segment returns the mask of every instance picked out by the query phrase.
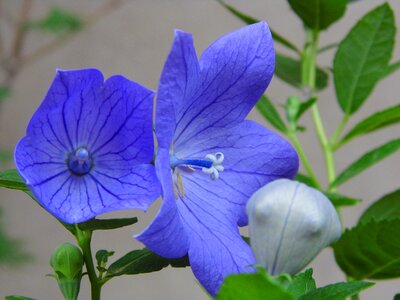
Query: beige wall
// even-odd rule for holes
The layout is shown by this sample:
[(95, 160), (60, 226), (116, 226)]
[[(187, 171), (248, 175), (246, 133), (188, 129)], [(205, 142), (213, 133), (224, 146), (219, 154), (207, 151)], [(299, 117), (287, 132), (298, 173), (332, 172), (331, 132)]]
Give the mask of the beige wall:
[[(11, 148), (23, 136), (28, 120), (40, 102), (53, 77), (55, 68), (73, 68), (98, 67), (108, 76), (118, 73), (156, 89), (157, 81), (172, 40), (174, 27), (193, 33), (198, 54), (212, 41), (223, 34), (243, 25), (212, 0), (132, 0), (67, 41), (64, 46), (24, 69), (17, 79), (12, 98), (3, 105), (0, 114), (0, 145)], [(21, 193), (0, 189), (0, 205), (5, 210), (4, 220), (8, 225), (9, 233), (25, 241), (25, 247), (36, 257), (32, 263), (17, 269), (0, 266), (0, 297), (10, 294), (21, 294), (39, 299), (61, 299), (55, 282), (44, 274), (52, 272), (48, 266), (48, 260), (54, 248), (63, 241), (72, 241), (71, 237), (54, 219)], [(168, 269), (157, 273), (140, 276), (118, 278), (108, 283), (103, 290), (103, 299), (165, 299), (184, 300), (207, 299), (196, 283), (189, 269), (182, 270)], [(345, 225), (351, 226), (366, 206), (385, 193), (400, 187), (400, 154), (397, 154), (343, 186), (343, 193), (365, 200), (361, 205), (344, 212)], [(273, 28), (300, 45), (303, 39), (302, 25), (290, 11), (286, 1), (271, 0), (235, 1), (231, 3), (261, 19), (266, 19)], [(150, 220), (158, 208), (154, 207), (146, 217), (140, 212), (127, 212), (110, 215), (139, 216), (140, 224), (131, 228), (96, 234), (93, 248), (115, 250), (117, 257), (141, 245), (130, 237), (140, 231)], [(378, 86), (369, 100), (354, 118), (352, 124), (373, 112), (400, 102), (399, 89), (400, 72), (393, 75)], [(390, 138), (399, 137), (399, 125), (361, 139), (338, 152), (336, 157), (339, 170), (368, 150), (385, 142)], [(384, 1), (372, 0), (363, 0), (349, 6), (346, 17), (321, 35), (321, 45), (340, 40), (361, 15)], [(345, 279), (334, 263), (330, 250), (326, 250), (312, 264), (319, 285), (325, 284)], [(330, 81), (330, 87), (320, 95), (319, 102), (328, 133), (332, 133), (341, 116), (334, 97), (334, 91)], [(88, 0), (84, 1), (72, 0), (66, 1), (36, 0), (34, 14), (38, 15), (55, 2), (79, 11), (89, 11), (103, 1)], [(385, 281), (364, 294), (363, 299), (391, 299), (396, 292), (400, 292), (399, 281)], [(317, 170), (318, 175), (324, 176), (321, 154), (314, 134), (311, 130), (302, 136), (306, 150)], [(268, 93), (275, 102), (283, 103), (288, 95), (298, 93), (275, 78), (268, 89)], [(47, 38), (35, 36), (29, 39), (27, 48), (31, 49), (43, 43)], [(389, 1), (397, 14), (397, 25), (400, 25), (400, 2), (396, 0)], [(320, 65), (329, 65), (332, 58), (332, 51), (321, 56)], [(90, 299), (85, 278), (80, 299)], [(249, 117), (263, 122), (254, 110)], [(15, 6), (18, 0), (5, 0), (7, 5)], [(397, 46), (394, 58), (400, 59), (400, 47)], [(308, 115), (303, 123), (312, 129)], [(399, 32), (396, 39), (400, 40)]]

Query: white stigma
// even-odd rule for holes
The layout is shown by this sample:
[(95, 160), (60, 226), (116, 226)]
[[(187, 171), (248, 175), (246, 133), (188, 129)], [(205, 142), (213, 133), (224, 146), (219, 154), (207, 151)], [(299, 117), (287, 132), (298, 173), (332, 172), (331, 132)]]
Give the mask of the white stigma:
[(218, 152), (214, 154), (208, 154), (204, 157), (212, 162), (212, 167), (208, 168), (203, 167), (202, 170), (204, 173), (209, 174), (212, 180), (217, 180), (219, 177), (219, 172), (220, 172), (224, 171), (224, 167), (222, 164), (224, 157), (223, 153), (219, 152)]

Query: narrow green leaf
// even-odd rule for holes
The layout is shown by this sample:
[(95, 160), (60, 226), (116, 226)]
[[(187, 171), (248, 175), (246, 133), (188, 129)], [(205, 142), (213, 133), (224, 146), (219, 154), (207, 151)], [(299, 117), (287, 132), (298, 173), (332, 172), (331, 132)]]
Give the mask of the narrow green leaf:
[(74, 13), (65, 10), (60, 8), (51, 8), (45, 18), (41, 20), (35, 21), (31, 21), (26, 24), (26, 29), (33, 29), (46, 31), (57, 34), (67, 31), (77, 31), (82, 28), (83, 24), (83, 20), (79, 16)]
[(384, 75), (383, 73), (382, 77), (386, 77), (397, 71), (400, 67), (400, 61), (393, 63), (388, 66), (384, 72)]
[(11, 295), (7, 296), (3, 299), (6, 300), (36, 300), (36, 299), (28, 297), (22, 296)]
[(393, 299), (394, 300), (400, 300), (400, 294), (396, 294)]
[(110, 265), (108, 269), (106, 277), (112, 277), (124, 275), (131, 275), (144, 273), (148, 273), (158, 271), (170, 265), (173, 267), (185, 267), (189, 266), (189, 262), (187, 256), (177, 259), (169, 259), (159, 256), (148, 249), (144, 248), (145, 249), (135, 250), (128, 253)]
[(298, 173), (295, 178), (295, 180), (303, 183), (313, 188), (317, 188), (312, 179), (306, 175), (299, 173)]
[(28, 191), (29, 190), (18, 173), (15, 169), (11, 169), (9, 170), (1, 171), (0, 174), (0, 187), (5, 187), (11, 189), (15, 189), (24, 191)]
[(275, 281), (272, 280), (266, 273), (259, 269), (257, 273), (245, 274), (238, 274), (227, 276), (220, 290), (215, 299), (218, 300), (250, 300), (248, 299), (261, 300), (265, 299), (272, 300), (294, 300), (295, 298), (281, 285)]
[(342, 139), (338, 144), (342, 145), (346, 143), (354, 138), (358, 136), (367, 134), (373, 132), (377, 130), (400, 122), (400, 105), (397, 105), (376, 113), (368, 117), (353, 127)]
[(316, 104), (317, 98), (315, 97), (313, 97), (308, 100), (304, 102), (301, 103), (299, 109), (298, 113), (296, 117), (296, 120), (300, 119), (300, 118), (308, 109), (312, 107), (315, 102)]
[(362, 279), (366, 278), (373, 279), (387, 279), (400, 277), (400, 245), (399, 241), (400, 223), (400, 219), (394, 219), (376, 222), (374, 219), (367, 223), (359, 224), (350, 230), (346, 230), (339, 241), (334, 246), (334, 251), (336, 260), (341, 269), (348, 275), (356, 279)]
[(336, 187), (340, 185), (377, 163), (400, 149), (400, 139), (395, 139), (365, 154), (359, 159), (353, 163), (343, 171), (340, 174), (336, 179), (331, 185), (331, 187)]
[(306, 1), (302, 0), (289, 0), (289, 3), (294, 12), (300, 17), (305, 25), (312, 29), (321, 30), (328, 28), (331, 24), (340, 19), (344, 14), (346, 10), (348, 0), (310, 0)]
[(350, 206), (352, 206), (360, 204), (361, 200), (360, 199), (356, 199), (339, 194), (335, 193), (328, 192), (324, 192), (325, 196), (330, 200), (335, 207)]
[[(253, 24), (261, 21), (241, 12), (234, 7), (228, 4), (221, 0), (217, 0), (219, 3), (234, 15), (247, 24)], [(292, 43), (282, 36), (270, 28), (273, 39), (276, 43), (280, 43), (282, 45), (294, 51), (299, 54), (301, 53), (299, 49)]]
[(98, 250), (95, 255), (98, 268), (99, 267), (105, 267), (108, 261), (108, 258), (112, 256), (115, 252), (114, 251), (110, 251), (103, 249), (99, 250)]
[(115, 229), (128, 226), (137, 223), (138, 219), (135, 217), (131, 217), (133, 218), (128, 218), (106, 219), (95, 219), (95, 218), (82, 223), (79, 223), (79, 228), (82, 230), (88, 230), (92, 231), (97, 230), (108, 230)]
[(393, 51), (395, 36), (395, 28), (393, 12), (387, 2), (371, 11), (366, 15), (354, 26), (346, 37), (340, 44), (335, 56), (334, 61), (333, 69), (336, 92), (340, 106), (344, 113), (349, 115), (355, 113), (365, 101), (383, 75), (384, 71), (387, 67)]
[(265, 119), (274, 127), (278, 130), (282, 132), (287, 132), (287, 128), (279, 113), (274, 106), (270, 100), (267, 96), (263, 95), (259, 100), (256, 105), (256, 106), (258, 110)]
[(371, 220), (380, 221), (396, 219), (400, 219), (400, 189), (398, 190), (386, 195), (375, 202), (364, 212), (359, 221), (362, 224), (370, 222)]
[(308, 268), (305, 272), (298, 274), (294, 276), (287, 290), (293, 295), (295, 299), (297, 299), (301, 296), (308, 293), (316, 290), (316, 285), (315, 281), (312, 276), (313, 274), (313, 270)]
[(318, 48), (318, 53), (322, 53), (330, 50), (333, 49), (337, 48), (339, 44), (337, 43), (331, 43), (333, 44), (329, 44), (320, 48), (319, 50)]
[(298, 298), (298, 300), (344, 300), (348, 297), (358, 294), (362, 291), (374, 285), (374, 283), (368, 282), (358, 281), (353, 282), (342, 282), (329, 285), (319, 288), (304, 295)]
[[(302, 67), (300, 61), (290, 57), (277, 53), (276, 52), (276, 57), (275, 74), (282, 80), (295, 87), (300, 89), (302, 88), (301, 71)], [(319, 91), (327, 87), (328, 83), (328, 73), (321, 68), (317, 68), (316, 86)]]

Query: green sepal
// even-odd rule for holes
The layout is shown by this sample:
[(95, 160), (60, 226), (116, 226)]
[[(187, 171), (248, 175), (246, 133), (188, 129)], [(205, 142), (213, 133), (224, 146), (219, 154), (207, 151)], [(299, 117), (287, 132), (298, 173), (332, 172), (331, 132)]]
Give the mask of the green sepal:
[(272, 102), (271, 101), (266, 95), (263, 95), (258, 101), (256, 105), (256, 107), (260, 113), (273, 127), (282, 132), (285, 133), (288, 131), (287, 127), (281, 117), (279, 113)]
[(142, 248), (144, 249), (134, 250), (126, 254), (111, 264), (108, 268), (105, 278), (109, 278), (117, 276), (126, 275), (131, 275), (154, 272), (158, 271), (164, 268), (169, 266), (176, 267), (186, 267), (190, 265), (189, 262), (188, 257), (186, 256), (182, 258), (174, 259), (170, 259), (164, 258), (154, 253), (146, 248)]
[(339, 186), (353, 177), (359, 174), (367, 169), (400, 149), (400, 139), (395, 139), (365, 154), (339, 174), (335, 181), (331, 184), (331, 188)]
[(388, 3), (384, 3), (371, 11), (362, 18), (351, 30), (339, 46), (334, 59), (333, 70), (335, 87), (337, 96), (341, 109), (346, 115), (350, 115), (356, 112), (366, 100), (380, 79), (384, 77), (393, 51), (395, 39), (395, 30), (394, 14)]
[[(302, 80), (302, 66), (300, 60), (296, 59), (277, 53), (276, 55), (275, 75), (282, 80), (291, 85), (299, 89), (303, 89)], [(321, 68), (317, 68), (316, 79), (316, 88), (319, 90), (326, 88), (328, 84), (328, 73)]]
[(292, 9), (302, 20), (305, 25), (309, 28), (317, 30), (323, 30), (328, 28), (332, 24), (341, 18), (344, 14), (347, 6), (348, 0), (310, 0), (306, 1), (302, 0), (288, 0), (289, 3)]

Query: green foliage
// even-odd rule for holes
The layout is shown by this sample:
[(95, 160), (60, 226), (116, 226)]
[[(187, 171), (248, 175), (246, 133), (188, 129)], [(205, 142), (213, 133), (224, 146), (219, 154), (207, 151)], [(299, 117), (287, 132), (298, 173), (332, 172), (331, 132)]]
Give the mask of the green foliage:
[(348, 115), (355, 113), (365, 101), (370, 94), (377, 83), (384, 75), (384, 73), (387, 68), (393, 51), (395, 36), (395, 28), (393, 12), (389, 5), (386, 3), (371, 11), (360, 20), (340, 44), (335, 56), (333, 69), (336, 92), (340, 106), (344, 113)]
[(328, 192), (324, 192), (325, 196), (330, 200), (335, 207), (350, 206), (358, 205), (361, 201), (360, 199), (356, 199), (346, 196), (336, 193)]
[(347, 4), (347, 0), (310, 0), (306, 1), (302, 0), (289, 0), (289, 3), (294, 12), (301, 18), (304, 24), (308, 27), (312, 29), (318, 30), (322, 30), (327, 28), (333, 23), (341, 18), (345, 13)]
[(311, 108), (317, 100), (316, 96), (311, 98), (310, 99), (303, 102), (297, 97), (296, 96), (292, 96), (288, 98), (288, 99), (285, 107), (288, 119), (291, 123), (296, 124), (297, 122), (305, 112)]
[(331, 187), (336, 187), (342, 184), (350, 179), (355, 176), (359, 174), (367, 169), (385, 158), (394, 153), (400, 149), (400, 139), (395, 139), (365, 154), (359, 159), (353, 163), (343, 171), (339, 174), (335, 181), (331, 185)]
[[(277, 52), (276, 57), (275, 75), (279, 77), (280, 79), (293, 86), (300, 89), (302, 88), (302, 66), (300, 60), (295, 59), (278, 53)], [(319, 91), (327, 87), (328, 83), (328, 73), (321, 68), (317, 68), (316, 86)]]
[(0, 209), (0, 266), (5, 264), (10, 265), (18, 265), (31, 260), (32, 257), (23, 250), (21, 242), (10, 237), (6, 232), (1, 221), (2, 213)]
[(374, 219), (367, 223), (358, 224), (356, 227), (345, 231), (341, 238), (334, 246), (334, 251), (336, 260), (341, 269), (348, 275), (356, 279), (362, 279), (366, 278), (373, 279), (386, 279), (400, 277), (400, 244), (398, 244), (400, 228), (400, 219), (387, 220), (376, 222)]
[(91, 231), (98, 230), (110, 230), (128, 226), (137, 223), (138, 219), (135, 217), (131, 217), (133, 218), (128, 218), (106, 219), (97, 219), (95, 218), (82, 223), (77, 224), (81, 230), (87, 230)]
[(11, 91), (9, 87), (5, 86), (1, 86), (0, 84), (0, 103), (10, 96), (11, 95)]
[[(248, 15), (241, 12), (234, 7), (228, 4), (221, 0), (217, 0), (218, 2), (235, 16), (237, 17), (245, 23), (248, 24), (253, 24), (258, 22), (260, 21)], [(276, 43), (279, 43), (284, 46), (290, 49), (299, 54), (300, 54), (300, 50), (298, 50), (296, 46), (292, 43), (276, 32), (270, 28), (273, 39)]]
[(104, 271), (104, 269), (107, 264), (109, 256), (110, 258), (115, 253), (114, 251), (110, 251), (102, 249), (97, 251), (95, 257), (96, 257), (97, 267), (99, 269), (101, 269), (101, 271)]
[(258, 270), (258, 273), (230, 275), (226, 278), (215, 300), (246, 300), (250, 299), (255, 300), (293, 300), (295, 299), (291, 293), (285, 290), (285, 287), (280, 284), (267, 275), (264, 270)]
[(359, 294), (361, 291), (367, 289), (375, 284), (368, 282), (356, 281), (354, 282), (342, 282), (333, 284), (317, 289), (306, 294), (298, 298), (298, 300), (344, 300), (348, 297)]
[(36, 299), (23, 296), (10, 295), (8, 296), (7, 296), (3, 299), (6, 300), (36, 300)]
[(366, 210), (360, 218), (359, 223), (364, 224), (369, 222), (373, 220), (376, 221), (380, 221), (396, 219), (400, 219), (400, 189), (398, 190), (386, 195), (375, 202)]
[(364, 135), (373, 132), (377, 130), (400, 122), (400, 105), (396, 105), (387, 109), (373, 114), (357, 124), (344, 136), (338, 144), (341, 145), (349, 141), (358, 136)]
[(297, 299), (301, 296), (309, 293), (316, 290), (316, 285), (315, 281), (312, 276), (313, 274), (313, 270), (311, 269), (307, 269), (306, 271), (297, 275), (293, 277), (292, 281), (288, 287), (288, 292), (289, 292), (293, 295), (295, 299)]
[(400, 68), (400, 61), (397, 62), (392, 64), (391, 64), (387, 67), (383, 75), (383, 77), (386, 77), (390, 75), (396, 71)]
[(158, 271), (170, 265), (173, 267), (185, 267), (189, 266), (189, 262), (187, 256), (177, 259), (169, 259), (159, 256), (148, 249), (144, 248), (139, 250), (134, 250), (128, 253), (110, 265), (107, 271), (106, 278), (124, 275), (131, 275), (144, 273), (148, 273)]
[(267, 96), (263, 95), (259, 100), (256, 105), (256, 106), (258, 110), (261, 114), (273, 127), (282, 132), (287, 132), (287, 128), (279, 113), (270, 100)]
[(314, 184), (314, 183), (311, 178), (301, 173), (298, 173), (295, 178), (295, 180), (303, 183), (311, 187), (316, 188), (318, 187)]
[(56, 34), (67, 32), (71, 32), (80, 30), (83, 25), (83, 20), (79, 16), (74, 13), (65, 10), (60, 8), (53, 8), (49, 10), (49, 11), (46, 17), (41, 20), (28, 22), (26, 25), (27, 29), (33, 29), (50, 32)]
[(9, 169), (11, 170), (7, 170), (0, 172), (0, 187), (3, 187), (11, 189), (15, 189), (23, 191), (29, 191), (29, 190), (23, 181), (23, 180), (15, 169)]

